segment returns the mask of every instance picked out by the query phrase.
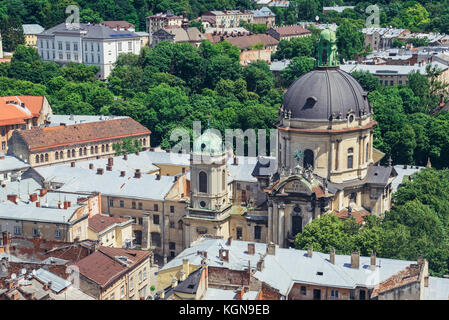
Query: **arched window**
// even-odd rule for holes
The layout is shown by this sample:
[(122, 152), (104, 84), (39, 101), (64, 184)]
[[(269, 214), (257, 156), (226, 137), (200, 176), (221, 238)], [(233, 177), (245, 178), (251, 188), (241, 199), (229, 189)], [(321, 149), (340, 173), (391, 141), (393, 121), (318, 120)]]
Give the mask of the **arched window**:
[(98, 146), (95, 146), (95, 152), (97, 155), (98, 151)]
[(106, 152), (109, 152), (109, 144), (106, 144)]
[(72, 157), (75, 157), (75, 149), (72, 149)]
[(143, 146), (146, 146), (146, 139), (143, 139)]
[(226, 188), (226, 174), (224, 169), (222, 172), (222, 190), (224, 191)]
[(348, 151), (347, 163), (347, 167), (348, 169), (352, 169), (353, 167), (353, 148), (349, 148)]
[(350, 203), (355, 203), (357, 199), (357, 194), (354, 192), (350, 194), (350, 199), (349, 197)]
[(38, 163), (39, 163), (39, 155), (36, 155), (35, 158), (35, 162)]
[(207, 174), (205, 172), (201, 171), (199, 174), (199, 192), (202, 192), (207, 193)]
[(102, 145), (101, 148), (101, 152), (104, 153), (105, 151), (105, 145)]
[(82, 156), (83, 154), (83, 149), (81, 148), (79, 148), (79, 156)]
[(59, 152), (55, 152), (55, 159), (58, 160), (59, 160)]
[(87, 155), (87, 147), (84, 147), (84, 155)]
[(63, 151), (60, 151), (60, 159), (63, 159), (64, 157)]
[(45, 162), (48, 162), (49, 161), (49, 157), (47, 152), (45, 155)]
[(70, 158), (71, 154), (71, 151), (69, 150), (67, 150), (67, 158)]
[(91, 148), (90, 153), (93, 154), (94, 154), (94, 148), (92, 145)]
[(44, 156), (42, 153), (40, 156), (40, 162), (44, 162)]
[(308, 168), (310, 166), (313, 170), (314, 166), (314, 154), (312, 150), (308, 149), (307, 148), (304, 152), (304, 156), (303, 163), (304, 168)]

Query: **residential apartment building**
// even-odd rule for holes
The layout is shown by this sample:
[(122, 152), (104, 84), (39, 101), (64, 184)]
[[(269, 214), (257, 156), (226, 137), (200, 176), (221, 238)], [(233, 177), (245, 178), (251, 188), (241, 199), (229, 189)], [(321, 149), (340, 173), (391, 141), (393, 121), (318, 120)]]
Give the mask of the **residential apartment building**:
[(252, 23), (257, 24), (264, 24), (269, 28), (270, 28), (275, 25), (275, 19), (276, 15), (267, 7), (262, 7), (261, 9), (253, 10), (250, 11), (253, 13), (253, 19)]
[(169, 27), (181, 27), (184, 19), (184, 17), (175, 15), (169, 10), (165, 13), (160, 13), (150, 16), (146, 17), (146, 31), (150, 37), (150, 45), (153, 41), (152, 37), (155, 32), (161, 29)]
[(101, 214), (97, 214), (89, 218), (88, 223), (88, 239), (98, 241), (101, 246), (120, 248), (132, 248), (132, 219), (126, 219), (108, 216)]
[(98, 66), (100, 70), (97, 75), (98, 79), (106, 79), (110, 74), (119, 55), (126, 53), (139, 54), (141, 49), (139, 36), (131, 31), (114, 30), (105, 25), (99, 24), (81, 23), (79, 29), (74, 29), (64, 23), (62, 23), (39, 34), (38, 35), (38, 52), (44, 61), (53, 61), (62, 64), (72, 62)]
[(254, 15), (253, 12), (244, 10), (243, 11), (239, 10), (225, 10), (223, 11), (211, 11), (204, 13), (201, 17), (201, 19), (205, 28), (211, 27), (230, 28), (235, 27), (239, 27), (242, 20), (248, 23), (253, 23), (253, 19)]
[(190, 43), (194, 46), (198, 48), (201, 43), (202, 39), (203, 40), (207, 38), (195, 27), (191, 27), (185, 28), (174, 26), (176, 27), (168, 27), (160, 29), (152, 34), (152, 41), (151, 46), (154, 46), (160, 42), (164, 41), (168, 41), (172, 43), (181, 43), (183, 42)]
[(28, 47), (29, 46), (37, 48), (37, 35), (44, 31), (45, 29), (41, 26), (38, 24), (23, 24), (22, 26), (23, 30), (23, 34), (25, 39), (25, 43)]
[(4, 97), (0, 97), (0, 152), (6, 153), (8, 149), (8, 141), (11, 137), (14, 131), (28, 130), (43, 125), (48, 117), (52, 114), (52, 110), (48, 101), (45, 96), (6, 96)]
[[(207, 270), (207, 286), (202, 286), (207, 290), (214, 288), (220, 290), (223, 295), (226, 289), (233, 289), (234, 295), (229, 295), (232, 299), (236, 292), (242, 298), (245, 293), (251, 295), (253, 299), (272, 300), (329, 300), (414, 299), (438, 299), (447, 300), (449, 296), (449, 279), (429, 277), (427, 260), (418, 257), (418, 261), (407, 261), (391, 259), (377, 258), (375, 252), (368, 257), (361, 257), (359, 252), (355, 251), (350, 255), (337, 255), (334, 250), (327, 254), (313, 251), (311, 247), (307, 250), (288, 249), (280, 248), (273, 244), (254, 243), (229, 239), (202, 237), (158, 271), (158, 295), (176, 294), (177, 280), (182, 280), (199, 270)], [(201, 295), (204, 289), (198, 290)]]
[(131, 118), (122, 118), (106, 121), (92, 122), (70, 125), (62, 125), (53, 127), (37, 128), (21, 131), (14, 131), (9, 141), (10, 147), (7, 154), (13, 154), (32, 166), (43, 166), (67, 162), (72, 162), (80, 160), (95, 159), (114, 155), (113, 144), (120, 142), (125, 138), (129, 138), (138, 140), (144, 148), (149, 147), (150, 143), (150, 131), (146, 128)]
[(75, 266), (79, 268), (80, 278), (80, 290), (99, 300), (141, 300), (146, 299), (150, 292), (149, 284), (150, 278), (150, 257), (151, 253), (147, 251), (115, 248), (107, 247), (99, 247), (95, 252), (77, 262)]
[(267, 34), (273, 37), (279, 41), (282, 40), (290, 40), (293, 38), (297, 38), (311, 36), (312, 32), (299, 25), (291, 25), (289, 26), (273, 27), (268, 30)]

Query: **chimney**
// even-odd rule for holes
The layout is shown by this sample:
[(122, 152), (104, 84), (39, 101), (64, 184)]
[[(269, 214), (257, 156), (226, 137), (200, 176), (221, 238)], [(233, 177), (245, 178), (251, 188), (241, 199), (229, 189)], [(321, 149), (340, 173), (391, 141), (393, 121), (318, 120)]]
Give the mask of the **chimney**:
[(313, 253), (313, 246), (309, 246), (307, 250), (307, 257), (311, 258)]
[(111, 157), (109, 158), (108, 159), (108, 166), (111, 166), (112, 168), (113, 164), (113, 158)]
[(247, 250), (248, 254), (253, 255), (255, 254), (255, 244), (253, 243), (248, 243), (248, 248)]
[(410, 276), (412, 277), (414, 276), (418, 276), (420, 272), (421, 267), (420, 266), (419, 264), (411, 264), (410, 267)]
[(355, 268), (357, 269), (359, 268), (360, 260), (360, 252), (358, 251), (352, 251), (351, 254), (351, 268)]
[(156, 175), (156, 180), (160, 180), (161, 179), (161, 175), (159, 174)]
[(40, 207), (40, 202), (36, 202), (36, 207)]
[(12, 194), (8, 195), (7, 196), (7, 200), (13, 202), (15, 204), (17, 204), (17, 197), (19, 196)]
[(37, 201), (38, 197), (37, 193), (32, 193), (34, 194), (30, 194), (29, 198), (31, 202), (33, 202)]
[(64, 201), (64, 207), (63, 207), (65, 210), (68, 209), (69, 205), (68, 206), (68, 201)]
[(183, 259), (183, 264), (182, 269), (184, 272), (186, 277), (188, 277), (188, 276), (190, 272), (190, 267), (189, 260), (187, 259)]
[(154, 148), (150, 148), (150, 151), (153, 152), (156, 150)]
[(93, 170), (94, 168), (94, 164), (92, 163), (89, 164), (89, 169)]
[(126, 153), (123, 157), (124, 160), (126, 161), (128, 158)]
[(125, 171), (121, 171), (120, 173), (120, 177), (125, 177), (126, 173)]
[(173, 277), (171, 285), (173, 289), (174, 288), (178, 285), (178, 279), (175, 277)]
[(243, 300), (243, 296), (245, 292), (245, 290), (242, 286), (242, 288), (238, 289), (237, 294), (237, 300)]
[(97, 174), (102, 175), (103, 175), (104, 171), (104, 169), (102, 168), (98, 168), (97, 170)]
[(108, 171), (112, 171), (112, 166), (108, 165), (106, 167), (107, 172)]
[(71, 162), (71, 166), (72, 168), (75, 167), (75, 162)]
[(47, 195), (47, 189), (43, 188), (44, 189), (40, 189), (40, 193), (39, 196), (41, 197), (45, 196), (46, 193)]
[(373, 250), (370, 257), (370, 265), (371, 269), (375, 269), (376, 265), (376, 254)]
[(185, 174), (186, 170), (186, 169), (184, 166), (182, 169), (182, 174)]
[(333, 248), (331, 248), (330, 253), (330, 263), (335, 264), (335, 249)]
[(139, 155), (139, 151), (138, 150), (134, 152), (136, 153), (134, 154)]
[(267, 254), (271, 255), (275, 255), (276, 251), (276, 247), (274, 243), (272, 242), (270, 242), (267, 246)]
[(263, 271), (264, 267), (264, 257), (261, 257), (261, 258), (257, 263), (256, 267), (259, 272)]
[(227, 241), (226, 245), (231, 246), (232, 242), (232, 238), (233, 240), (232, 236), (230, 236)]
[(139, 169), (136, 169), (134, 178), (140, 179), (141, 177), (141, 173)]
[(219, 256), (220, 260), (224, 260), (223, 261), (229, 262), (229, 250), (227, 249), (223, 249), (222, 247), (219, 251)]
[(238, 158), (235, 156), (234, 155), (233, 161), (233, 165), (238, 165)]
[(166, 153), (170, 153), (171, 151), (172, 150), (168, 149), (164, 151), (166, 151)]

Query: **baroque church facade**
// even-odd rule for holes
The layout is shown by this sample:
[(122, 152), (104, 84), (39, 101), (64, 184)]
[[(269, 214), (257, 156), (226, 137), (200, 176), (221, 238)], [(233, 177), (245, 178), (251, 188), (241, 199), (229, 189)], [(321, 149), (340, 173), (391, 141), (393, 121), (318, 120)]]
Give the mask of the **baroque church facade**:
[[(373, 129), (376, 124), (367, 94), (352, 76), (339, 69), (335, 33), (327, 28), (321, 32), (316, 66), (314, 70), (301, 76), (289, 88), (280, 107), (276, 124), (278, 131), (277, 156), (261, 159), (255, 164), (252, 174), (257, 180), (253, 200), (243, 204), (235, 199), (235, 184), (227, 185), (227, 155), (220, 138), (207, 131), (194, 142), (190, 170), (191, 180), (190, 203), (183, 219), (187, 245), (203, 234), (260, 242), (272, 242), (282, 247), (293, 246), (295, 237), (308, 223), (326, 213), (332, 213), (343, 219), (353, 216), (358, 223), (363, 223), (363, 217), (372, 214), (380, 216), (391, 207), (391, 183), (395, 174), (392, 166), (379, 166), (382, 154), (373, 147)], [(267, 173), (262, 169), (275, 163), (277, 168), (275, 172)], [(207, 155), (207, 163), (197, 160)]]

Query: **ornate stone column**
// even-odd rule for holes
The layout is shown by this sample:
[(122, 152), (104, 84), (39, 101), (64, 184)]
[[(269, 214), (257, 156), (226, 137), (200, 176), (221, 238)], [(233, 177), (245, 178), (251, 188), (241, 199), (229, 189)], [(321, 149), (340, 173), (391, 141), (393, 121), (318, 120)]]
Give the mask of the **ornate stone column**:
[(284, 204), (280, 204), (279, 207), (278, 231), (278, 243), (280, 247), (284, 247), (285, 231), (285, 213), (284, 215), (285, 206)]

